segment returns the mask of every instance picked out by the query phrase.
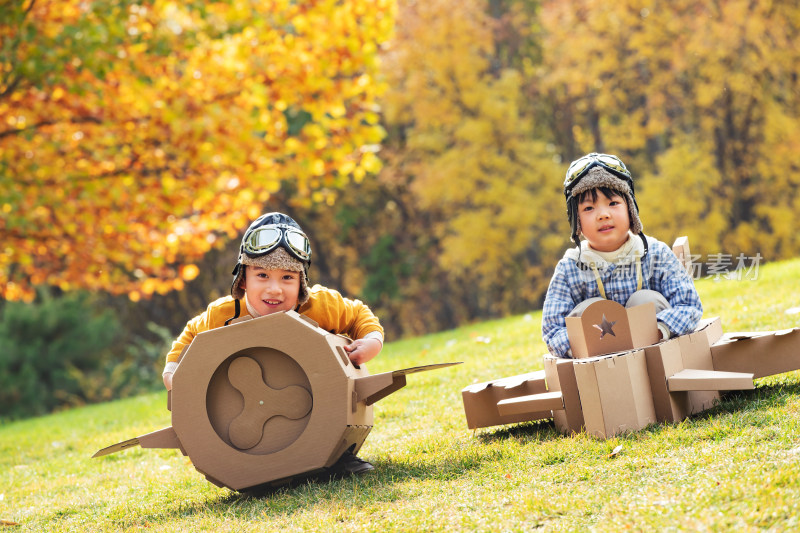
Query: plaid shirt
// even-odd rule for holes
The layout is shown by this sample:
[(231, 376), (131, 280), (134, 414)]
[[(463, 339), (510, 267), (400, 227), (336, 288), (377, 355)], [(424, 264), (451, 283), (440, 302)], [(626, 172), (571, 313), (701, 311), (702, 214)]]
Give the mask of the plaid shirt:
[[(683, 335), (694, 330), (702, 315), (702, 305), (691, 278), (666, 243), (647, 236), (648, 251), (642, 262), (642, 289), (650, 289), (663, 294), (672, 307), (657, 314), (658, 321), (666, 325), (673, 336)], [(557, 265), (547, 291), (543, 308), (542, 325), (543, 338), (551, 353), (558, 357), (568, 357), (569, 344), (565, 319), (575, 306), (587, 299), (601, 296), (592, 270), (588, 267), (581, 268), (576, 261), (566, 255)], [(637, 288), (637, 278), (635, 264), (613, 264), (599, 271), (607, 298), (624, 305)]]

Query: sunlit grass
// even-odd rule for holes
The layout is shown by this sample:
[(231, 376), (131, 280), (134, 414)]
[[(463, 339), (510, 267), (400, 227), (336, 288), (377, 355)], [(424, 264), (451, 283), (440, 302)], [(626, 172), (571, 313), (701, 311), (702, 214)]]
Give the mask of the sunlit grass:
[[(409, 376), (408, 386), (375, 404), (375, 425), (360, 454), (374, 463), (377, 471), (358, 478), (303, 485), (254, 498), (210, 485), (178, 451), (132, 449), (100, 459), (89, 458), (99, 448), (170, 425), (163, 392), (4, 425), (0, 430), (0, 519), (17, 522), (22, 531), (304, 531), (434, 531), (623, 530), (792, 530), (799, 526), (795, 506), (800, 497), (800, 371), (758, 380), (756, 390), (727, 394), (719, 407), (680, 423), (651, 426), (641, 431), (603, 441), (582, 435), (561, 437), (549, 421), (474, 431), (467, 430), (459, 391), (468, 384), (540, 369), (545, 348), (540, 337), (540, 312), (467, 326), (457, 330), (390, 343), (370, 367), (372, 373), (436, 362), (463, 361), (463, 365)], [(800, 260), (761, 266), (757, 281), (696, 282), (708, 316), (720, 316), (725, 331), (773, 330), (800, 326), (800, 314), (788, 312), (800, 305)], [(613, 448), (622, 445), (621, 452), (611, 457)]]

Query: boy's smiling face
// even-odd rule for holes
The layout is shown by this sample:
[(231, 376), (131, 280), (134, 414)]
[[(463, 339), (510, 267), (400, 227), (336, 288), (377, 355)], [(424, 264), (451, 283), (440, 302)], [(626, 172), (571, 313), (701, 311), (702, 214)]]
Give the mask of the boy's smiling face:
[(289, 311), (295, 309), (298, 303), (300, 287), (300, 272), (278, 269), (267, 269), (257, 266), (247, 266), (244, 278), (241, 283), (241, 288), (245, 290), (247, 301), (262, 316), (281, 311)]
[(578, 205), (578, 210), (581, 232), (593, 249), (602, 252), (610, 252), (616, 250), (624, 244), (627, 239), (630, 228), (630, 217), (627, 204), (623, 196), (614, 193), (609, 198), (599, 188), (593, 191), (588, 191)]

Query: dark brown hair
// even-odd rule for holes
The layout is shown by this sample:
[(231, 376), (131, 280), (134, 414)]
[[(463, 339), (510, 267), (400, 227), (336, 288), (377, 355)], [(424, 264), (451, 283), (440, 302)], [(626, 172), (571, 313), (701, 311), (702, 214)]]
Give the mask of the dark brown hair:
[(596, 203), (597, 199), (598, 191), (602, 192), (606, 197), (610, 199), (614, 196), (620, 197), (627, 203), (624, 193), (608, 187), (603, 186), (586, 190), (579, 194), (576, 199), (579, 204), (585, 201), (588, 196), (591, 196), (591, 201)]

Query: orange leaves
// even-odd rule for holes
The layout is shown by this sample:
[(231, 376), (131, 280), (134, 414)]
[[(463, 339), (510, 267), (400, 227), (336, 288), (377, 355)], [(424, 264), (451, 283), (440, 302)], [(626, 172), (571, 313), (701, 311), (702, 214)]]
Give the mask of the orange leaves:
[[(80, 1), (53, 2), (44, 0), (27, 17), (19, 13), (21, 29), (16, 47), (0, 59), (6, 72), (18, 69), (20, 82), (0, 98), (0, 229), (4, 236), (0, 258), (0, 285), (5, 287), (2, 297), (15, 299), (30, 293), (33, 280), (68, 287), (98, 288), (139, 297), (178, 288), (198, 274), (192, 262), (225, 238), (234, 238), (284, 181), (295, 183), (299, 194), (311, 199), (314, 191), (326, 192), (380, 168), (372, 152), (360, 148), (380, 141), (382, 133), (374, 114), (379, 86), (371, 82), (377, 69), (376, 51), (393, 26), (391, 1), (291, 2), (287, 0), (173, 3), (159, 0), (141, 5), (111, 1), (104, 4), (108, 12), (87, 11)], [(287, 120), (288, 112), (303, 114), (303, 122), (292, 126)]]

